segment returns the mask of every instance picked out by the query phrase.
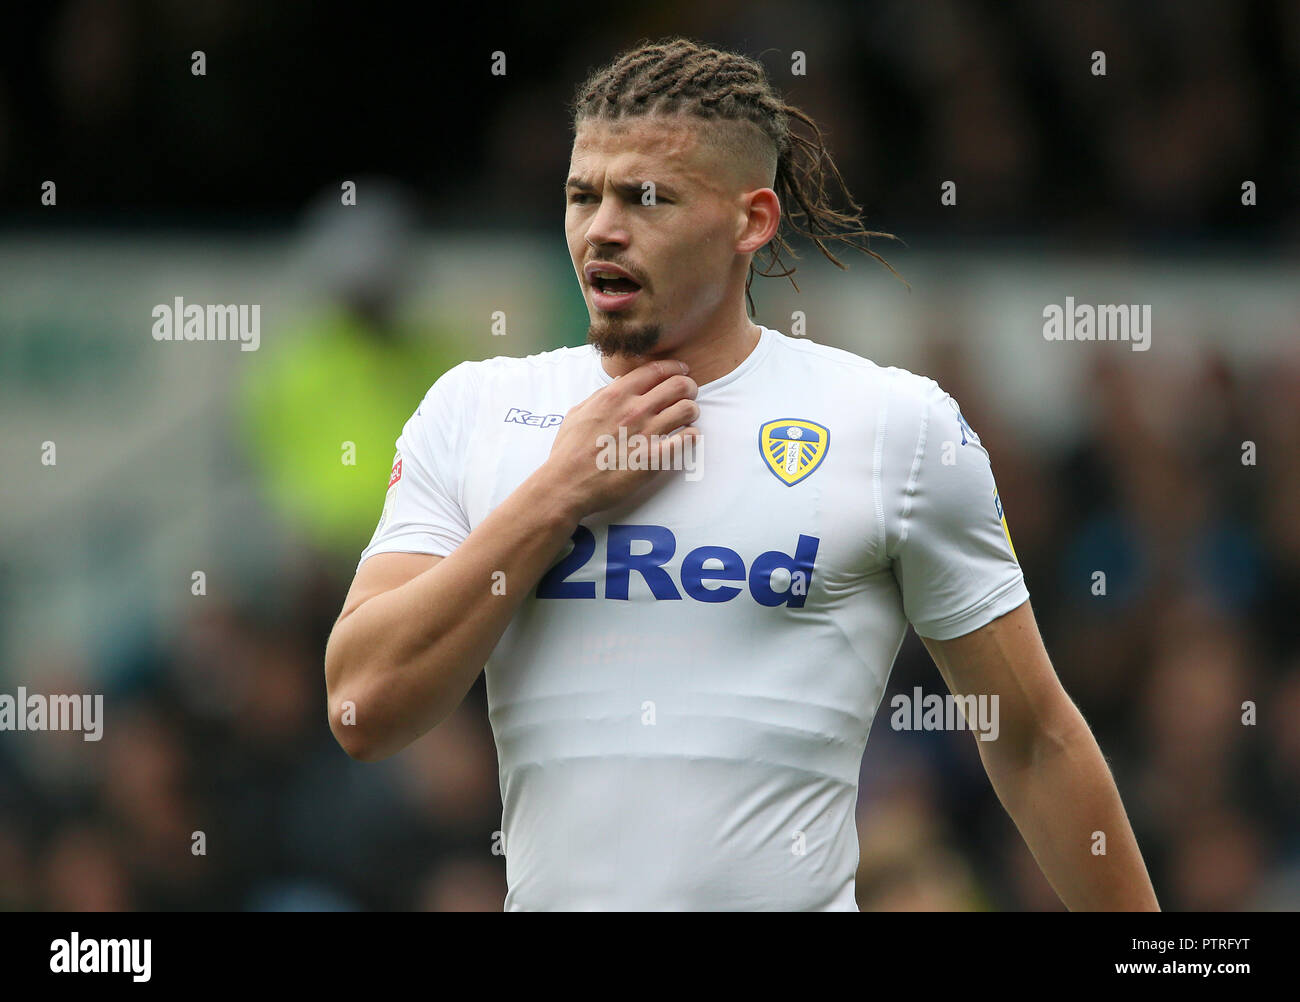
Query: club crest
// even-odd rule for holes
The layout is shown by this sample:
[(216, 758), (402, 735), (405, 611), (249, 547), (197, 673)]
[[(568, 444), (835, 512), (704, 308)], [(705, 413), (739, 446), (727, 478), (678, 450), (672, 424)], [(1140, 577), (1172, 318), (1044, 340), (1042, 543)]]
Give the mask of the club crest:
[(825, 426), (803, 419), (779, 419), (762, 424), (760, 431), (760, 451), (765, 464), (782, 483), (792, 487), (815, 471), (825, 457), (829, 444), (829, 431)]

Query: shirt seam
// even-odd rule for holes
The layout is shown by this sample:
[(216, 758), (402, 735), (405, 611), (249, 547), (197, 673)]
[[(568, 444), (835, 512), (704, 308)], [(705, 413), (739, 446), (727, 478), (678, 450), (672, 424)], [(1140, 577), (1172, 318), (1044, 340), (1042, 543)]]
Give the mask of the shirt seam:
[(919, 477), (919, 473), (927, 447), (929, 408), (928, 403), (922, 411), (916, 449), (913, 462), (905, 488), (902, 509), (900, 513), (900, 530), (898, 545), (900, 549), (906, 541), (909, 533), (912, 503)]
[[(465, 407), (465, 399), (461, 400), (462, 419), (457, 430), (465, 432), (464, 421), (468, 416), (470, 426), (463, 449), (458, 450), (456, 468), (457, 466), (456, 501), (467, 527), (472, 531), (472, 526), (464, 498), (466, 475), (466, 466), (469, 456), (473, 455), (472, 438), (478, 433), (481, 422), (477, 421), (477, 409), (479, 405), (478, 380), (472, 377), (478, 376), (471, 368), (467, 373), (474, 385), (472, 388), (467, 386), (463, 397), (468, 397), (469, 407)], [(471, 408), (476, 412), (470, 416), (464, 413)]]
[(873, 493), (876, 512), (878, 553), (883, 557), (887, 555), (888, 540), (887, 535), (887, 525), (884, 504), (883, 471), (886, 430), (888, 419), (888, 394), (882, 394), (877, 414), (877, 425), (873, 463)]

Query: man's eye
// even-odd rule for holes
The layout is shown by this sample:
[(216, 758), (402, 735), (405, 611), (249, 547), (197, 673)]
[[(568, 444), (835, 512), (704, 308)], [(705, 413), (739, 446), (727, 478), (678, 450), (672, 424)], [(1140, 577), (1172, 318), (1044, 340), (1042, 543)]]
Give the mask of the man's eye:
[(574, 204), (585, 204), (586, 200), (590, 199), (591, 196), (585, 193), (575, 192), (570, 195), (569, 201)]

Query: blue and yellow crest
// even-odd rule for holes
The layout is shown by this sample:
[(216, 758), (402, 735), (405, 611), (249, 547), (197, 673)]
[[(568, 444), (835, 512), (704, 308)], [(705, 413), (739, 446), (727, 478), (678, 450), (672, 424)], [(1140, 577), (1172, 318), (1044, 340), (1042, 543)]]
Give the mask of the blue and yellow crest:
[(779, 419), (763, 424), (760, 430), (760, 451), (766, 465), (782, 483), (792, 486), (809, 476), (821, 463), (827, 452), (829, 444), (829, 431), (825, 426), (803, 419)]

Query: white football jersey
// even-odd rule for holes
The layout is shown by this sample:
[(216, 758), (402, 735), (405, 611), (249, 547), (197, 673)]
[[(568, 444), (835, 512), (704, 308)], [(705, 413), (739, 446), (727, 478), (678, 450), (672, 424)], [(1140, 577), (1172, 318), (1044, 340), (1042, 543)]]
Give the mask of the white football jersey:
[[(909, 621), (924, 638), (950, 639), (977, 629), (1027, 601), (1028, 592), (1007, 532), (987, 453), (951, 398), (933, 380), (763, 327), (759, 344), (733, 372), (698, 388), (700, 442), (691, 470), (667, 470), (632, 501), (582, 520), (570, 548), (531, 590), (485, 666), (487, 694), (499, 763), (509, 910), (855, 910), (856, 802), (864, 746)], [(594, 347), (461, 363), (437, 380), (397, 439), (398, 454), (380, 525), (361, 558), (392, 551), (447, 555), (546, 459), (565, 412), (611, 381)]]

